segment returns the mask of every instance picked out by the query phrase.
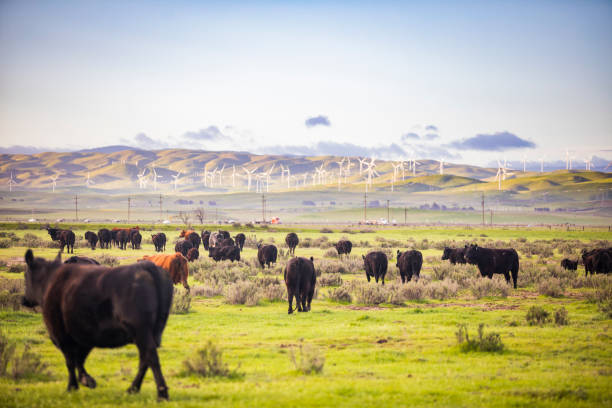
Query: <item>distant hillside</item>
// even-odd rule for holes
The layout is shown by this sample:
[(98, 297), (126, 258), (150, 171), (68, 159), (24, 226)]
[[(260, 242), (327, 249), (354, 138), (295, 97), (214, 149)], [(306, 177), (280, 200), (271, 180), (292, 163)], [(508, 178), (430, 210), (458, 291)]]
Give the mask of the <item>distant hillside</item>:
[[(52, 178), (57, 177), (56, 191), (131, 193), (173, 192), (182, 193), (228, 193), (252, 191), (279, 192), (288, 190), (361, 192), (365, 190), (366, 166), (361, 166), (357, 157), (351, 157), (342, 162), (342, 173), (339, 181), (341, 156), (321, 156), (311, 157), (284, 155), (257, 155), (246, 152), (224, 151), (220, 152), (180, 149), (149, 151), (123, 146), (108, 146), (74, 152), (48, 152), (32, 154), (0, 154), (0, 181), (6, 191), (12, 173), (14, 182), (13, 190), (51, 191), (53, 182)], [(479, 191), (499, 192), (496, 178), (496, 169), (449, 163), (444, 163), (444, 174), (440, 175), (440, 162), (432, 160), (420, 160), (413, 174), (407, 162), (394, 170), (394, 162), (377, 160), (369, 191), (395, 191), (403, 193), (446, 192), (459, 195)], [(502, 192), (519, 195), (536, 192), (566, 193), (587, 192), (591, 196), (597, 191), (608, 191), (612, 186), (611, 174), (588, 171), (557, 171), (552, 173), (515, 172), (502, 181)]]

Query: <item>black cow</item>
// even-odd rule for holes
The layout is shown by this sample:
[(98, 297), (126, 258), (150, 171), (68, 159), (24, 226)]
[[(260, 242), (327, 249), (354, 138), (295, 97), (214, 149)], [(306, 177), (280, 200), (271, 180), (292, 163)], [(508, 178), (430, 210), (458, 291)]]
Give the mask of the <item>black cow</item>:
[(210, 246), (209, 244), (210, 236), (211, 235), (210, 231), (202, 231), (201, 234), (201, 239), (204, 249), (208, 251)]
[(92, 250), (95, 250), (96, 245), (98, 241), (98, 237), (94, 232), (88, 231), (84, 234), (85, 241), (86, 240), (87, 240)]
[(192, 262), (198, 259), (199, 257), (199, 253), (198, 249), (194, 247), (188, 250), (187, 255), (186, 257), (189, 262)]
[(316, 275), (313, 260), (313, 256), (309, 259), (301, 257), (294, 257), (288, 261), (284, 273), (284, 279), (286, 284), (288, 295), (288, 314), (292, 314), (294, 310), (292, 306), (293, 297), (295, 296), (297, 308), (298, 312), (307, 312), (311, 310), (311, 302), (314, 294), (316, 283)]
[(183, 232), (181, 233), (186, 232), (184, 235), (185, 239), (191, 241), (193, 247), (199, 250), (199, 247), (201, 243), (201, 239), (199, 235), (195, 232), (191, 231), (181, 231)]
[(297, 234), (292, 232), (286, 235), (285, 242), (289, 248), (289, 253), (295, 255), (295, 249), (299, 243), (299, 239)]
[(63, 252), (65, 246), (67, 249), (67, 253), (74, 253), (75, 234), (70, 230), (64, 230), (55, 228), (51, 228), (47, 227), (48, 232), (53, 241), (60, 241), (61, 252)]
[(379, 251), (374, 251), (369, 253), (365, 256), (362, 255), (364, 262), (366, 277), (369, 283), (371, 277), (375, 277), (376, 284), (380, 278), (382, 281), (382, 285), (384, 285), (384, 278), (386, 274), (388, 265), (387, 256), (383, 252)]
[(142, 236), (138, 230), (135, 230), (137, 231), (131, 233), (130, 238), (132, 249), (140, 249), (142, 240)]
[(189, 250), (193, 248), (193, 244), (189, 240), (183, 239), (185, 240), (180, 240), (176, 243), (175, 248), (175, 252), (179, 252), (183, 254), (183, 256), (187, 257), (187, 254)]
[(236, 245), (234, 240), (231, 238), (223, 238), (217, 245), (218, 247), (233, 246), (235, 246)]
[(116, 245), (118, 245), (120, 249), (125, 250), (127, 249), (127, 245), (130, 240), (130, 231), (127, 229), (120, 229), (115, 231), (111, 231), (111, 233), (115, 233), (115, 239)]
[(220, 235), (220, 240), (227, 239), (231, 238), (230, 237), (230, 233), (227, 231), (223, 230), (219, 230), (218, 233), (219, 237)]
[(602, 273), (606, 274), (612, 272), (612, 248), (599, 248), (597, 249), (589, 250), (583, 249), (582, 254), (582, 258), (585, 268), (585, 276), (588, 276), (589, 272), (592, 274), (595, 273)]
[(112, 236), (111, 238), (111, 233), (108, 229), (104, 228), (103, 228), (98, 231), (98, 235), (99, 243), (101, 249), (105, 249), (103, 248), (109, 249), (110, 247)]
[(242, 251), (246, 240), (246, 238), (245, 234), (241, 233), (239, 233), (234, 237), (236, 245), (239, 247), (240, 251)]
[(217, 262), (223, 260), (240, 261), (240, 250), (238, 246), (225, 246), (223, 247), (215, 247), (209, 248), (209, 257), (213, 258), (213, 260)]
[(411, 250), (403, 252), (403, 253), (398, 250), (397, 253), (397, 259), (396, 266), (398, 267), (401, 277), (402, 283), (409, 282), (413, 276), (418, 280), (423, 261), (422, 252), (415, 250)]
[(446, 247), (445, 246), (441, 260), (449, 260), (451, 264), (467, 264), (464, 256), (466, 248), (452, 248)]
[(334, 244), (334, 246), (340, 256), (344, 254), (348, 255), (351, 253), (352, 247), (352, 242), (348, 240), (341, 240)]
[(51, 339), (64, 355), (69, 376), (68, 391), (77, 390), (80, 383), (90, 388), (96, 388), (96, 382), (87, 372), (84, 367), (85, 360), (93, 347), (114, 348), (130, 343), (135, 343), (139, 351), (140, 360), (138, 372), (128, 391), (132, 393), (139, 391), (147, 368), (151, 368), (155, 377), (158, 399), (168, 399), (168, 388), (162, 374), (157, 351), (169, 315), (173, 294), (173, 284), (168, 273), (148, 261), (114, 268), (93, 265), (71, 264), (62, 264), (60, 255), (52, 262), (34, 256), (31, 249), (24, 254), (27, 267), (25, 274), (25, 295), (22, 300), (23, 305), (29, 307), (41, 306), (43, 318)]
[(100, 265), (100, 263), (96, 260), (92, 258), (79, 256), (73, 256), (64, 261), (65, 264), (83, 264), (96, 265)]
[(517, 284), (519, 265), (519, 260), (518, 253), (513, 249), (493, 249), (480, 247), (475, 244), (466, 247), (464, 257), (468, 263), (477, 265), (482, 277), (486, 276), (491, 279), (494, 274), (503, 274), (507, 283), (510, 283), (510, 275), (512, 275), (513, 285), (516, 290)]
[(152, 237), (152, 241), (154, 245), (157, 252), (164, 252), (165, 250), (166, 241), (166, 237), (165, 233), (161, 232), (161, 233), (154, 234), (150, 237)]
[(578, 261), (573, 261), (569, 259), (566, 258), (561, 261), (561, 267), (567, 270), (577, 270), (578, 265)]
[(277, 250), (276, 246), (272, 245), (265, 245), (259, 244), (258, 247), (258, 255), (257, 253), (258, 261), (263, 269), (266, 264), (270, 269), (270, 264), (276, 263), (277, 257)]

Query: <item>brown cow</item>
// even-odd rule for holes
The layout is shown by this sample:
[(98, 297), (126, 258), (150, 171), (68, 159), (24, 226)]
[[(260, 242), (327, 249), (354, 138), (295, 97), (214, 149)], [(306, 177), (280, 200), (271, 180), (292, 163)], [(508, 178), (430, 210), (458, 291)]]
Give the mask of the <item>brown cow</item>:
[(146, 255), (138, 261), (148, 261), (152, 262), (159, 267), (169, 272), (171, 278), (174, 284), (182, 283), (186, 290), (189, 292), (190, 288), (187, 281), (189, 272), (187, 259), (179, 252), (172, 254), (166, 254)]

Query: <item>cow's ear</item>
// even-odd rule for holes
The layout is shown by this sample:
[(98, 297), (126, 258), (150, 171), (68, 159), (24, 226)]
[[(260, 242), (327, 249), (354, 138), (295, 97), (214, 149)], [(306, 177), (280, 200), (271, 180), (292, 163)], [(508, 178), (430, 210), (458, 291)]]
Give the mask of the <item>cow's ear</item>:
[(59, 251), (57, 256), (56, 257), (54, 261), (54, 263), (61, 263), (61, 251)]
[(30, 249), (28, 249), (25, 254), (25, 261), (27, 265), (31, 265), (32, 264), (34, 260), (33, 251)]
[(362, 259), (365, 260), (365, 256), (363, 255), (362, 254)]
[(314, 260), (314, 259), (311, 255), (310, 259), (312, 263)]

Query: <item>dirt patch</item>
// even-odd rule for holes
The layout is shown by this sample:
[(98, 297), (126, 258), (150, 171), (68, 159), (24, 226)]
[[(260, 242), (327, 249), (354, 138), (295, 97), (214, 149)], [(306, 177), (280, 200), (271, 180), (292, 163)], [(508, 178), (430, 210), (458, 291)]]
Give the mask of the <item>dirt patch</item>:
[(377, 306), (364, 306), (352, 305), (348, 305), (344, 307), (353, 310), (384, 310), (385, 308)]
[(433, 303), (431, 304), (422, 304), (418, 306), (415, 306), (415, 308), (426, 307), (431, 308), (435, 308), (440, 307), (442, 308), (451, 307), (481, 308), (483, 311), (502, 310), (514, 310), (519, 308), (519, 305), (508, 305), (489, 303), (490, 304), (478, 303)]

